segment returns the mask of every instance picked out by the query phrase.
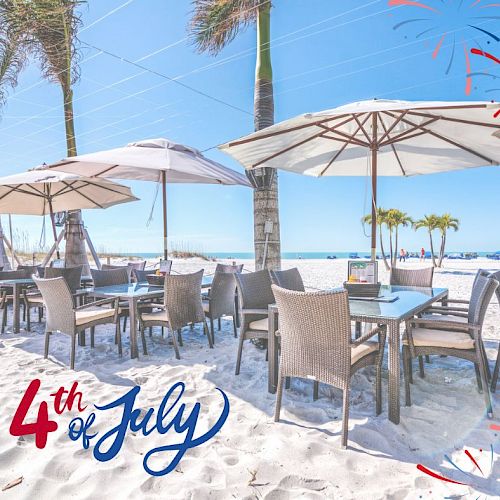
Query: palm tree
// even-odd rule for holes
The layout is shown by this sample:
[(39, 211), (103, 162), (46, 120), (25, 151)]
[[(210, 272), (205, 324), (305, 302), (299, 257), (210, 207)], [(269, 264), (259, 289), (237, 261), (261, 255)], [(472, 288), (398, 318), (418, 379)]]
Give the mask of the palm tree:
[[(380, 247), (384, 264), (387, 270), (391, 269), (390, 268), (389, 264), (386, 257), (384, 249), (383, 240), (382, 228), (384, 224), (387, 224), (387, 215), (389, 211), (377, 206), (377, 211), (376, 220), (379, 231), (378, 230), (379, 235)], [(372, 215), (367, 213), (362, 219), (362, 223), (365, 224), (371, 225), (372, 221)]]
[(437, 218), (437, 228), (439, 229), (441, 236), (441, 243), (439, 256), (438, 267), (441, 267), (445, 252), (446, 239), (448, 230), (452, 229), (456, 232), (459, 228), (459, 219), (452, 217), (450, 213), (445, 213), (445, 214)]
[[(194, 8), (190, 29), (195, 45), (200, 52), (208, 52), (215, 56), (242, 31), (254, 23), (257, 29), (257, 51), (254, 100), (254, 126), (256, 131), (274, 124), (274, 105), (270, 43), (270, 18), (271, 0), (193, 0)], [(260, 267), (264, 261), (266, 235), (268, 239), (266, 267), (275, 269), (279, 269), (281, 265), (280, 234), (278, 203), (278, 186), (277, 175), (272, 169), (264, 168), (248, 176), (254, 187), (254, 242), (256, 269)], [(265, 229), (271, 227), (267, 222), (272, 222), (272, 232), (267, 236)]]
[(435, 267), (437, 266), (434, 253), (434, 248), (432, 234), (433, 231), (438, 228), (438, 216), (434, 214), (424, 215), (424, 217), (414, 223), (414, 229), (417, 230), (421, 228), (426, 228), (428, 232), (430, 240), (430, 247), (433, 265)]
[[(39, 62), (43, 76), (48, 80), (59, 84), (62, 92), (67, 150), (67, 156), (75, 156), (77, 153), (74, 124), (73, 99), (73, 86), (79, 79), (79, 54), (77, 40), (77, 33), (82, 21), (76, 8), (87, 2), (84, 0), (0, 0), (0, 22), (5, 28), (9, 43), (18, 44), (23, 48), (23, 52)], [(69, 219), (76, 225), (74, 229), (69, 228), (66, 243), (66, 260), (69, 265), (88, 265), (84, 241), (81, 237), (81, 211), (76, 211), (69, 214)], [(17, 70), (14, 64), (12, 71)]]
[[(398, 246), (399, 228), (402, 227), (407, 227), (413, 225), (413, 220), (408, 214), (397, 209), (389, 209), (387, 216), (387, 223), (391, 229), (391, 265), (395, 268), (397, 264)], [(392, 230), (394, 231), (394, 235), (395, 239), (394, 244), (394, 250), (393, 252), (392, 239)]]

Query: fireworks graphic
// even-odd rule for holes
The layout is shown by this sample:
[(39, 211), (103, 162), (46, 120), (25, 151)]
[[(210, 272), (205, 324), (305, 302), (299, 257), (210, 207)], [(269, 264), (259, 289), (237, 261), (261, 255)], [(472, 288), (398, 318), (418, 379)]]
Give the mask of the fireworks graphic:
[[(445, 453), (444, 460), (460, 473), (460, 480), (450, 478), (443, 474), (434, 471), (421, 464), (417, 464), (417, 469), (427, 475), (443, 482), (470, 487), (474, 488), (475, 474), (478, 471), (484, 479), (488, 477), (483, 469), (486, 469), (485, 465), (486, 463), (489, 470), (489, 475), (493, 471), (494, 459), (494, 451), (493, 444), (490, 444), (488, 451), (479, 448), (479, 455), (475, 457), (469, 450), (465, 449), (463, 451), (465, 457), (467, 457), (470, 471), (466, 471), (464, 466), (460, 467)], [(490, 430), (496, 431), (500, 431), (500, 426), (493, 424), (489, 426)], [(463, 498), (469, 497), (465, 493), (464, 495), (445, 497), (450, 499)], [(478, 500), (481, 496), (474, 498)], [(482, 461), (482, 468), (479, 461)], [(488, 456), (488, 458), (483, 457)]]
[[(499, 58), (492, 53), (499, 47), (500, 36), (488, 29), (492, 22), (500, 19), (500, 3), (493, 0), (428, 0), (424, 1), (402, 0), (389, 0), (387, 5), (397, 7), (404, 7), (404, 11), (414, 13), (415, 17), (407, 18), (394, 25), (393, 30), (403, 28), (408, 29), (412, 27), (417, 28), (416, 39), (424, 39), (425, 36), (438, 39), (432, 50), (432, 58), (444, 60), (446, 65), (445, 73), (448, 75), (459, 57), (463, 58), (465, 70), (465, 94), (470, 95), (473, 88), (473, 77), (483, 77), (490, 81), (500, 79), (498, 75), (490, 71), (492, 65), (500, 64)], [(472, 71), (472, 60), (481, 66), (479, 70)], [(489, 88), (484, 91), (490, 93), (500, 92), (500, 88)], [(481, 56), (482, 60), (472, 58), (471, 55)], [(491, 44), (495, 46), (494, 50), (488, 49)], [(493, 68), (499, 72), (500, 68)]]

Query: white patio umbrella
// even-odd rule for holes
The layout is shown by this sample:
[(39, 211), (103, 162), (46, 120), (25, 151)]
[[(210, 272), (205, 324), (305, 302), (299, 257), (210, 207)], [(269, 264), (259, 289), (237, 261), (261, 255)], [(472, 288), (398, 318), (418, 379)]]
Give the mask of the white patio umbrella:
[(137, 200), (129, 187), (104, 179), (96, 179), (54, 170), (50, 171), (36, 169), (29, 171), (0, 178), (0, 213), (44, 216), (50, 214), (54, 238), (57, 246), (57, 236), (54, 221), (54, 213), (71, 210), (82, 209), (106, 208), (119, 204)]
[(248, 169), (269, 167), (317, 177), (326, 176), (372, 176), (372, 232), (371, 237), (372, 259), (376, 254), (376, 230), (377, 176), (410, 176), (500, 164), (500, 118), (496, 117), (500, 104), (487, 102), (418, 102), (383, 100), (370, 100), (357, 102), (321, 112), (304, 114), (277, 124), (237, 140), (221, 145), (220, 149), (232, 156)]
[(47, 166), (47, 168), (84, 175), (90, 177), (98, 177), (160, 182), (162, 186), (164, 246), (164, 256), (166, 259), (168, 246), (166, 188), (167, 183), (214, 184), (251, 186), (246, 177), (216, 162), (205, 157), (201, 152), (194, 148), (175, 143), (165, 138), (145, 140), (131, 143), (124, 147), (71, 157)]

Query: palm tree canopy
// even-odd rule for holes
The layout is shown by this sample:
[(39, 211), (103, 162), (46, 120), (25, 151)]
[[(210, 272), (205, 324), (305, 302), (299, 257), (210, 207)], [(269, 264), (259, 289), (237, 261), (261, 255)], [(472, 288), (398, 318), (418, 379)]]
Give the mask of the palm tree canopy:
[(190, 33), (197, 48), (201, 52), (208, 52), (214, 55), (218, 54), (221, 50), (235, 38), (239, 32), (245, 29), (256, 21), (258, 10), (262, 5), (270, 3), (270, 0), (193, 0), (193, 13), (191, 22), (189, 28)]
[(386, 223), (389, 227), (393, 228), (400, 226), (406, 227), (413, 224), (413, 220), (408, 214), (397, 209), (389, 209), (386, 218)]
[(434, 214), (429, 214), (431, 215), (424, 215), (423, 219), (417, 220), (414, 224), (414, 229), (416, 230), (421, 228), (425, 228), (430, 232), (438, 228), (438, 216)]
[(77, 11), (78, 6), (86, 4), (86, 0), (0, 0), (0, 23), (6, 27), (9, 40), (18, 39), (34, 57), (39, 61), (44, 78), (68, 88), (79, 79), (79, 57), (76, 34), (81, 24), (81, 20)]
[(8, 34), (0, 31), (0, 105), (5, 103), (7, 96), (7, 88), (10, 87), (12, 89), (17, 87), (18, 77), (26, 62), (26, 54), (22, 45), (15, 37), (9, 38)]
[(447, 213), (437, 218), (437, 227), (443, 235), (447, 230), (452, 229), (457, 232), (460, 224), (458, 219), (453, 217), (448, 213)]
[[(389, 211), (381, 207), (377, 207), (377, 215), (376, 213), (377, 220), (377, 224), (380, 226), (386, 222), (387, 215)], [(368, 214), (363, 217), (362, 218), (362, 223), (365, 224), (371, 225), (372, 221), (372, 214)]]

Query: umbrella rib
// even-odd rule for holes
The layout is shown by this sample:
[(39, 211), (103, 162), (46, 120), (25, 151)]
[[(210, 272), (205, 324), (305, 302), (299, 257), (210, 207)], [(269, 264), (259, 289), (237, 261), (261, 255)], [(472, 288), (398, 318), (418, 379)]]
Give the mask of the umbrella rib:
[[(405, 137), (422, 128), (426, 126), (439, 120), (439, 117), (432, 117), (431, 119), (423, 123), (418, 125), (414, 125), (411, 129), (405, 131), (398, 135), (394, 136), (389, 140), (384, 143), (379, 144), (383, 146), (396, 142), (406, 140), (409, 138)], [(393, 118), (395, 117), (387, 112), (383, 113)], [(403, 117), (401, 115), (401, 120), (403, 120)], [(383, 134), (387, 136), (390, 134)]]
[[(381, 146), (388, 146), (397, 142), (403, 142), (416, 137), (427, 134), (429, 132), (425, 131), (421, 131), (414, 133), (411, 135), (406, 135), (402, 138), (400, 139), (397, 137), (391, 139), (384, 142)], [(416, 132), (414, 131), (419, 129), (414, 129), (409, 132)]]
[[(488, 162), (493, 165), (498, 164), (493, 159), (489, 158), (474, 150), (457, 142), (443, 136), (420, 125), (418, 125), (406, 119), (401, 120), (410, 125), (414, 126), (435, 137), (446, 142), (455, 146), (471, 154)], [(391, 115), (391, 113), (387, 113)]]
[(300, 125), (283, 130), (268, 133), (260, 135), (257, 137), (252, 137), (235, 141), (228, 143), (228, 147), (232, 147), (264, 139), (278, 135), (280, 135), (313, 126), (316, 126), (327, 122), (344, 118), (349, 114), (344, 114), (333, 117), (330, 117), (320, 120), (313, 122)]
[[(442, 120), (454, 122), (469, 125), (480, 126), (484, 127), (500, 129), (500, 126), (497, 124), (482, 122), (478, 122), (470, 120), (455, 118), (441, 116), (437, 117)], [(408, 111), (408, 115), (417, 116), (429, 118), (433, 117), (433, 115), (414, 111)]]
[[(357, 139), (351, 135), (335, 130), (335, 128), (329, 128), (323, 125), (318, 125), (326, 131), (328, 131), (339, 135), (343, 138), (344, 142), (347, 138), (351, 143), (354, 143), (362, 147), (368, 147), (371, 145), (369, 144), (358, 139)], [(358, 128), (356, 132), (356, 134), (360, 131), (359, 125), (362, 129), (362, 124), (358, 122)], [(353, 121), (352, 117), (349, 121)]]
[(379, 143), (382, 144), (386, 137), (388, 137), (390, 133), (398, 124), (401, 120), (407, 114), (408, 110), (406, 110), (402, 113), (401, 113), (397, 119), (393, 121), (392, 125), (388, 128), (379, 140)]
[(13, 192), (17, 192), (22, 193), (33, 196), (44, 197), (46, 196), (43, 192), (39, 191), (35, 188), (31, 186), (30, 186), (35, 192), (30, 191), (20, 188), (25, 184), (19, 184), (14, 187), (11, 187), (9, 191), (5, 193), (0, 196), (0, 200), (4, 199), (5, 197), (9, 195)]
[(83, 193), (78, 189), (66, 183), (68, 182), (65, 181), (61, 181), (69, 188), (84, 198), (92, 203), (93, 203), (100, 208), (104, 208), (102, 205), (93, 200), (89, 197)]
[(357, 115), (356, 114), (352, 114), (353, 118), (361, 129), (361, 130), (365, 136), (369, 144), (371, 142), (371, 138), (370, 137), (362, 125)]
[(97, 174), (92, 175), (91, 177), (98, 177), (102, 176), (120, 165), (116, 164), (105, 169)]
[[(328, 163), (325, 168), (321, 171), (319, 175), (320, 177), (324, 175), (325, 173), (330, 167), (351, 142), (352, 141), (346, 141), (342, 147), (332, 158)], [(370, 117), (372, 115), (368, 114), (364, 120), (361, 124), (362, 127)], [(359, 127), (361, 126), (358, 126), (358, 127), (354, 132), (350, 138), (354, 138), (357, 133), (359, 132)]]
[[(392, 150), (400, 168), (403, 175), (404, 176), (406, 176), (406, 173), (404, 169), (401, 161), (394, 145), (391, 142), (390, 146)], [(390, 140), (390, 134), (382, 118), (382, 116), (379, 116), (380, 122), (384, 131), (384, 137), (387, 136)]]

